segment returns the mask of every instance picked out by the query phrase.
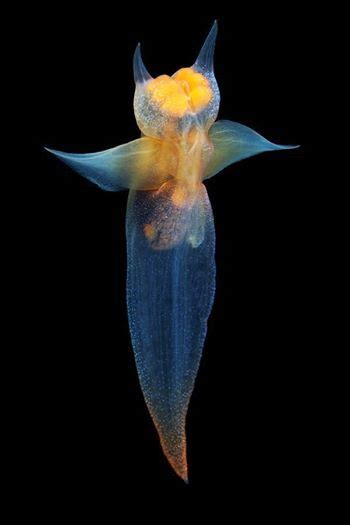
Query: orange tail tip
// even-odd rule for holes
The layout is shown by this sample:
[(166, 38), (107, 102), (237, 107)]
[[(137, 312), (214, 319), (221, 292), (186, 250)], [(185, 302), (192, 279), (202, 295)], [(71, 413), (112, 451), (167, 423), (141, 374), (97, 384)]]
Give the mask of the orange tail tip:
[(186, 451), (186, 440), (185, 433), (180, 437), (175, 433), (172, 435), (162, 436), (160, 433), (160, 440), (163, 452), (169, 463), (177, 475), (188, 485), (188, 471)]

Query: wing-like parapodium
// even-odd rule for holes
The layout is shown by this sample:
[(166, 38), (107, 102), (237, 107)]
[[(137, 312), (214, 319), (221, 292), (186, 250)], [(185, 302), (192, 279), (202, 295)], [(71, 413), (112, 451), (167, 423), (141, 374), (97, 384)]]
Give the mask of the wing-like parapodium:
[(232, 121), (222, 120), (214, 123), (209, 131), (209, 137), (213, 144), (214, 148), (213, 154), (205, 174), (204, 179), (210, 178), (229, 165), (236, 162), (263, 152), (297, 148), (299, 146), (285, 146), (272, 143), (250, 128), (246, 126)]
[(148, 407), (158, 432), (164, 453), (177, 474), (186, 481), (187, 475), (185, 422), (187, 410), (200, 361), (215, 289), (215, 230), (210, 202), (204, 184), (199, 186), (195, 197), (184, 202), (182, 191), (167, 182), (158, 191), (152, 192), (131, 191), (129, 195), (126, 226), (128, 267), (127, 284), (127, 294), (129, 321), (133, 347), (141, 386)]
[(171, 143), (147, 137), (143, 137), (131, 142), (100, 152), (84, 154), (76, 154), (63, 152), (46, 148), (50, 152), (87, 179), (106, 191), (118, 191), (124, 189), (150, 190), (157, 188), (170, 177), (171, 173), (173, 155)]

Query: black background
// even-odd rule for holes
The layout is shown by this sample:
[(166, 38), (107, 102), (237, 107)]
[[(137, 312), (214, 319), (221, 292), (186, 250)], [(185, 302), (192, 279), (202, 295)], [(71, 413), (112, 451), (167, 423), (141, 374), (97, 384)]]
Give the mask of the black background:
[[(317, 449), (313, 426), (317, 411), (313, 392), (314, 352), (304, 331), (309, 322), (308, 253), (311, 233), (306, 218), (308, 191), (313, 170), (312, 147), (316, 36), (312, 31), (312, 18), (298, 2), (290, 8), (273, 5), (232, 7), (232, 12), (188, 13), (184, 6), (150, 6), (148, 12), (119, 12), (117, 5), (75, 8), (55, 3), (48, 9), (32, 9), (23, 72), (27, 85), (31, 147), (29, 168), (31, 216), (35, 219), (23, 253), (32, 270), (30, 296), (26, 298), (33, 344), (20, 360), (23, 383), (24, 480), (34, 491), (27, 504), (38, 510), (42, 501), (53, 513), (65, 513), (68, 507), (83, 518), (96, 509), (117, 516), (119, 505), (130, 499), (130, 511), (143, 493), (150, 494), (147, 509), (154, 513), (164, 495), (177, 502), (201, 500), (201, 508), (210, 507), (211, 497), (226, 498), (226, 504), (216, 503), (216, 512), (230, 508), (232, 518), (243, 512), (247, 519), (255, 513), (273, 518), (281, 512), (297, 516), (302, 506), (312, 500)], [(153, 77), (192, 64), (215, 17), (219, 25), (215, 69), (222, 99), (219, 116), (246, 124), (277, 144), (302, 144), (299, 150), (263, 154), (232, 166), (208, 182), (207, 187), (214, 211), (217, 239), (217, 291), (202, 360), (189, 411), (187, 424), (190, 485), (186, 487), (172, 472), (162, 454), (138, 384), (128, 329), (125, 301), (126, 254), (124, 229), (127, 194), (102, 192), (45, 152), (43, 146), (76, 152), (100, 151), (139, 137), (133, 114), (132, 56), (136, 45), (141, 40), (144, 60)]]

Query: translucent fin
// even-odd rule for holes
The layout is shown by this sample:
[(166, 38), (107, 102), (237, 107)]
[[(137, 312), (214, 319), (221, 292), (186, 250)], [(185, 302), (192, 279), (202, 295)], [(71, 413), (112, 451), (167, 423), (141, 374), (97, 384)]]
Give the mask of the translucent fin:
[(207, 328), (207, 321), (213, 302), (215, 286), (215, 233), (211, 207), (204, 185), (199, 186), (197, 195), (191, 201), (180, 198), (181, 191), (168, 181), (157, 192), (129, 192), (126, 227), (128, 268), (127, 283), (127, 296), (130, 331), (141, 386), (146, 402), (159, 435), (163, 451), (174, 470), (186, 482), (188, 477), (187, 469), (185, 423), (188, 406), (200, 361)]
[(299, 146), (286, 145), (286, 146), (275, 144), (269, 141), (250, 128), (241, 124), (230, 121), (222, 120), (214, 123), (209, 131), (209, 137), (214, 146), (214, 152), (207, 168), (204, 179), (210, 178), (229, 165), (241, 160), (263, 152), (298, 148)]
[(144, 137), (133, 141), (101, 152), (85, 154), (73, 154), (45, 148), (49, 152), (53, 154), (84, 177), (97, 185), (101, 188), (108, 191), (118, 191), (124, 189), (132, 189), (147, 190), (159, 188), (162, 183), (170, 178), (172, 170), (171, 165), (172, 159), (171, 144), (152, 138)]

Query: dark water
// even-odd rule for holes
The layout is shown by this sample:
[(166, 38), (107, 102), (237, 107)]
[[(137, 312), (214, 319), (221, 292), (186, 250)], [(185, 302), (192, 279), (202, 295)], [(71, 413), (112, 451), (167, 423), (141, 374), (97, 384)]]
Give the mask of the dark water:
[[(227, 509), (229, 516), (277, 516), (276, 505), (295, 515), (310, 498), (310, 480), (315, 471), (314, 421), (320, 409), (314, 398), (315, 351), (309, 334), (312, 270), (307, 258), (313, 239), (309, 218), (309, 181), (313, 174), (311, 137), (313, 122), (317, 37), (310, 16), (299, 2), (290, 6), (234, 6), (232, 13), (194, 14), (166, 7), (161, 17), (155, 6), (143, 16), (140, 12), (122, 14), (115, 5), (74, 8), (61, 4), (41, 9), (31, 7), (21, 68), (26, 85), (30, 151), (28, 167), (30, 215), (34, 222), (24, 239), (23, 255), (30, 268), (30, 292), (24, 297), (30, 348), (22, 347), (18, 357), (20, 424), (24, 438), (19, 438), (24, 487), (28, 487), (28, 509), (43, 513), (44, 502), (51, 516), (73, 509), (73, 515), (88, 517), (91, 509), (110, 512), (115, 520), (125, 499), (137, 502), (146, 491), (150, 496), (145, 513), (156, 509), (164, 495), (179, 501), (200, 498), (204, 509), (216, 494), (218, 511)], [(126, 193), (104, 193), (42, 150), (42, 146), (80, 153), (105, 149), (138, 137), (132, 109), (133, 90), (132, 55), (138, 40), (142, 42), (144, 61), (154, 76), (191, 65), (214, 18), (218, 18), (219, 28), (215, 70), (222, 97), (219, 117), (247, 124), (274, 143), (303, 145), (299, 150), (266, 153), (231, 166), (206, 183), (214, 214), (216, 230), (217, 289), (201, 365), (187, 420), (190, 485), (186, 487), (172, 472), (163, 456), (139, 387), (128, 330), (125, 293), (126, 265), (125, 229)]]

